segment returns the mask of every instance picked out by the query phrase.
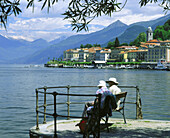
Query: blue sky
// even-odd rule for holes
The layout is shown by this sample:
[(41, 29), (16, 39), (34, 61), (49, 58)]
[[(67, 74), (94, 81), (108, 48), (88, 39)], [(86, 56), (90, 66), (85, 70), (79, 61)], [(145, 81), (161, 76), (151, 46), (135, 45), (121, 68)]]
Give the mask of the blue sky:
[[(35, 40), (36, 39), (42, 38), (48, 41), (50, 41), (61, 37), (62, 36), (68, 36), (77, 34), (76, 31), (72, 31), (72, 29), (68, 20), (63, 20), (64, 16), (60, 15), (67, 9), (68, 1), (69, 0), (61, 1), (63, 0), (60, 1), (51, 8), (49, 13), (47, 13), (47, 9), (41, 10), (42, 3), (35, 2), (35, 5), (34, 12), (32, 12), (32, 8), (26, 9), (27, 1), (25, 0), (26, 1), (21, 1), (21, 5), (20, 8), (22, 9), (22, 13), (18, 16), (17, 17), (11, 16), (8, 20), (7, 31), (4, 30), (6, 29), (1, 28), (0, 30), (0, 34), (4, 36), (11, 37), (17, 39), (25, 39), (31, 41)], [(119, 20), (128, 25), (137, 22), (142, 21), (146, 21), (156, 19), (160, 17), (164, 16), (165, 13), (164, 13), (162, 8), (157, 5), (159, 4), (148, 4), (147, 6), (140, 8), (139, 1), (140, 0), (128, 0), (126, 5), (123, 10), (119, 12), (113, 13), (111, 17), (107, 16), (102, 16), (97, 18), (92, 21), (89, 27), (89, 32), (81, 32), (81, 34), (84, 33), (89, 33), (94, 32), (100, 30), (109, 25), (117, 20)], [(124, 0), (119, 0), (122, 1)]]

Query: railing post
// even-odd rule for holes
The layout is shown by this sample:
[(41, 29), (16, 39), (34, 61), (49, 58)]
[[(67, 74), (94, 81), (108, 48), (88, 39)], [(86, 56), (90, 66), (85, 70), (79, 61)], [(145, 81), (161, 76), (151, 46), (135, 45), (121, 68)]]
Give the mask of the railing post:
[(38, 108), (39, 108), (38, 105), (38, 89), (36, 89), (36, 130), (39, 130), (39, 121)]
[(53, 113), (54, 119), (54, 138), (57, 138), (57, 119), (56, 106), (56, 98), (57, 92), (53, 92), (54, 100), (54, 115)]
[(98, 101), (99, 105), (99, 109), (98, 120), (97, 119), (98, 123), (98, 137), (96, 138), (100, 138), (100, 114), (101, 102), (101, 94), (99, 94), (99, 95), (98, 99), (99, 97)]
[(46, 113), (45, 115), (46, 111), (46, 105), (47, 107), (46, 102), (46, 93), (47, 87), (45, 85), (44, 90), (44, 119), (43, 124), (46, 124)]
[(142, 111), (142, 107), (140, 95), (138, 86), (136, 86), (136, 119), (142, 119), (143, 118)]
[[(67, 116), (70, 116), (70, 99), (69, 95), (68, 95), (67, 96)], [(67, 94), (68, 94), (69, 94), (70, 86), (68, 84), (67, 89)], [(71, 119), (69, 118), (71, 117), (67, 117), (67, 120)]]

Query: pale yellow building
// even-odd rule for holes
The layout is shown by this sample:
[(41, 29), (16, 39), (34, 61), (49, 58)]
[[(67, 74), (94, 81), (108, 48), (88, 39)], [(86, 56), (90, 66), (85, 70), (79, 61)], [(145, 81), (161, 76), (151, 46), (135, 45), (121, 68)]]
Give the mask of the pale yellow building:
[(80, 49), (69, 49), (65, 51), (64, 52), (64, 60), (67, 61), (78, 61), (79, 59), (79, 53)]
[(147, 54), (148, 50), (147, 49), (145, 50), (131, 50), (127, 52), (128, 54), (128, 58), (127, 56), (128, 62), (144, 61), (148, 60), (147, 59)]
[(158, 62), (159, 59), (164, 59), (168, 62), (170, 62), (170, 46), (153, 46), (155, 47), (150, 47), (148, 48), (147, 61), (150, 62)]

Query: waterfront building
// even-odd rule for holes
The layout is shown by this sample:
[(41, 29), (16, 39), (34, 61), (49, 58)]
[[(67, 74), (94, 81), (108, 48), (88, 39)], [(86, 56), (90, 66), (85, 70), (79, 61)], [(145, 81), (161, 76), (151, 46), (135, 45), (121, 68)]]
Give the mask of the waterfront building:
[(147, 49), (145, 50), (131, 50), (127, 52), (129, 54), (127, 56), (128, 62), (144, 61), (148, 60), (147, 59), (147, 54), (148, 50)]
[[(99, 54), (100, 57), (100, 52), (102, 49), (101, 47), (92, 47), (88, 49), (89, 54), (88, 57), (86, 59), (87, 62), (90, 62), (96, 60), (96, 57), (98, 57), (98, 56), (96, 56), (96, 53)], [(98, 51), (98, 52), (95, 51)], [(98, 53), (99, 52), (99, 53)]]
[(170, 55), (169, 50), (170, 44), (170, 40), (162, 41), (155, 39), (151, 40), (150, 40), (145, 43), (143, 42), (141, 42), (140, 49), (148, 49), (147, 56), (147, 57), (146, 61), (149, 62), (158, 62), (160, 58), (161, 59), (166, 59), (167, 62), (170, 62)]
[(141, 42), (141, 43), (140, 47), (132, 46), (121, 46), (116, 48), (112, 50), (108, 49), (103, 49), (100, 47), (84, 48), (71, 49), (64, 51), (64, 60), (84, 62), (100, 61), (115, 62), (132, 62), (141, 61), (154, 62), (158, 62), (158, 60), (163, 58), (166, 59), (167, 62), (170, 62), (170, 40), (162, 41), (155, 39), (154, 39), (146, 42), (147, 43)]
[(162, 42), (163, 42), (165, 41), (156, 40), (158, 39), (155, 39), (148, 41), (145, 43), (142, 44), (148, 47), (156, 46), (160, 46)]
[(100, 53), (100, 60), (102, 61), (106, 61), (110, 58), (111, 50), (109, 49), (104, 49), (106, 50), (101, 50)]
[(127, 51), (125, 52), (126, 51), (121, 51), (119, 54), (119, 55), (118, 59), (119, 57), (118, 61), (123, 62), (128, 62), (128, 52)]
[(170, 46), (164, 45), (166, 46), (161, 45), (163, 46), (152, 46), (148, 47), (147, 60), (149, 62), (158, 62), (160, 58), (161, 59), (164, 59), (168, 62), (170, 62)]
[(110, 59), (107, 61), (112, 62), (116, 62), (114, 61), (123, 62), (128, 62), (127, 55), (129, 53), (126, 53), (130, 50), (136, 50), (139, 48), (135, 46), (119, 46), (121, 47), (117, 47), (111, 51)]
[(164, 41), (163, 41), (159, 44), (162, 46), (170, 46), (170, 40), (166, 40)]
[(135, 46), (119, 46), (121, 47), (116, 47), (116, 49), (123, 50), (137, 50), (139, 48)]
[(107, 60), (111, 62), (112, 60), (112, 62), (119, 61), (119, 55), (121, 51), (122, 50), (117, 49), (111, 50), (110, 59)]
[(90, 62), (94, 60), (95, 58), (95, 54), (96, 52), (94, 48), (90, 48), (88, 49), (89, 53), (88, 57), (86, 59), (87, 62)]
[(89, 54), (88, 48), (83, 48), (85, 49), (81, 49), (79, 52), (79, 57), (78, 61), (81, 62), (86, 62), (87, 58), (88, 60)]
[(73, 55), (72, 50), (73, 52), (73, 49), (69, 49), (65, 51), (64, 52), (64, 60), (66, 61), (71, 60), (71, 59)]
[(65, 51), (64, 52), (64, 60), (67, 61), (78, 61), (79, 57), (79, 51), (82, 49), (69, 49)]

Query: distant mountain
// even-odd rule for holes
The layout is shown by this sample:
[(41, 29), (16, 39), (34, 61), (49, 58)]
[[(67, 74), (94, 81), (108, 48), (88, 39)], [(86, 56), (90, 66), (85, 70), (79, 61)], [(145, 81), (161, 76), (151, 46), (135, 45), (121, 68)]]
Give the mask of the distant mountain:
[(20, 47), (18, 46), (22, 45), (22, 42), (18, 41), (14, 39), (3, 37), (5, 36), (0, 35), (0, 46), (1, 48), (5, 48), (6, 49)]
[[(118, 35), (118, 39), (121, 45), (121, 43), (127, 43), (128, 43), (128, 44), (133, 41), (134, 41), (134, 38), (135, 40), (137, 36), (142, 32), (146, 32), (146, 28), (142, 26), (136, 25), (132, 26), (131, 26), (128, 28), (127, 29), (124, 33), (119, 36)], [(102, 45), (102, 47), (106, 47), (108, 43), (107, 41), (106, 43)], [(114, 39), (111, 39), (110, 42), (111, 42), (115, 41), (115, 37)]]
[(159, 18), (155, 20), (142, 22), (134, 23), (128, 26), (120, 21), (119, 20), (111, 24), (107, 27), (99, 31), (88, 34), (80, 34), (71, 36), (67, 38), (62, 38), (54, 40), (55, 41), (48, 42), (42, 39), (34, 40), (36, 41), (31, 42), (20, 40), (15, 40), (8, 38), (4, 37), (0, 35), (0, 63), (5, 62), (11, 60), (10, 64), (11, 63), (37, 63), (45, 63), (50, 59), (48, 58), (52, 59), (53, 57), (57, 58), (61, 56), (65, 50), (80, 47), (81, 44), (101, 44), (102, 46), (106, 46), (109, 41), (114, 41), (116, 37), (118, 37), (120, 42), (121, 43), (125, 43), (123, 42), (129, 43), (135, 39), (141, 32), (146, 32), (146, 30), (150, 25), (153, 29), (154, 28), (159, 25), (163, 25), (170, 17), (170, 14), (163, 17)]
[(0, 63), (4, 62), (5, 63), (9, 61), (10, 60), (14, 61), (15, 60), (19, 58), (27, 56), (33, 54), (33, 53), (49, 46), (51, 45), (46, 41), (42, 39), (34, 40), (36, 41), (31, 42), (24, 40), (19, 40), (5, 37), (1, 35), (0, 36)]
[(150, 27), (148, 26), (152, 27), (152, 30), (155, 30), (156, 26), (161, 25), (163, 25), (169, 18), (170, 20), (170, 14), (167, 15), (154, 20), (148, 21), (139, 22), (131, 24), (130, 26), (132, 26), (137, 25), (142, 26), (146, 28)]
[(56, 44), (66, 39), (68, 37), (66, 36), (61, 36), (60, 38), (53, 40), (49, 42), (51, 46), (52, 45)]
[(100, 44), (104, 43), (113, 38), (123, 33), (128, 27), (127, 25), (118, 20), (107, 27), (99, 31), (93, 33), (87, 34), (83, 34), (75, 35), (71, 36), (64, 40), (60, 42), (55, 45), (50, 46), (47, 48), (33, 54), (29, 57), (24, 58), (17, 60), (20, 61), (24, 61), (24, 63), (33, 63), (31, 62), (38, 63), (45, 63), (49, 60), (49, 56), (52, 60), (53, 57), (57, 58), (61, 56), (65, 50), (80, 47), (81, 44), (88, 44), (86, 43), (93, 44)]
[(35, 48), (40, 49), (38, 50), (45, 48), (50, 45), (46, 40), (39, 38), (41, 39), (38, 39), (32, 42), (30, 42), (29, 46)]
[(80, 42), (83, 44), (88, 44), (86, 43), (94, 44), (99, 43), (97, 44), (102, 44), (110, 40), (111, 39), (120, 35), (128, 28), (128, 25), (125, 24), (118, 20), (107, 27), (101, 30), (94, 33), (88, 34), (88, 37), (82, 41)]

